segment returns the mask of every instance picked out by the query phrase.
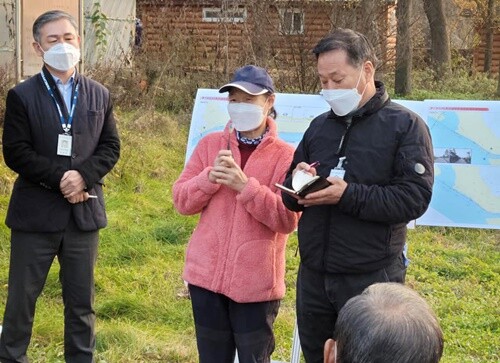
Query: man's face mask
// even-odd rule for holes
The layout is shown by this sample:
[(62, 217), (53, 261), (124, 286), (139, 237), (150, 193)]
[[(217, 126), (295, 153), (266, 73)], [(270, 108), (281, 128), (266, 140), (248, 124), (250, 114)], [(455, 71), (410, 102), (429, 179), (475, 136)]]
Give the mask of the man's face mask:
[(50, 48), (48, 51), (44, 51), (43, 58), (44, 62), (51, 67), (57, 70), (65, 72), (76, 66), (80, 59), (81, 54), (79, 49), (68, 43), (58, 43)]
[(358, 108), (360, 102), (362, 98), (362, 94), (359, 93), (357, 89), (360, 81), (363, 69), (362, 67), (356, 86), (351, 89), (324, 89), (320, 92), (326, 101), (330, 106), (334, 113), (339, 116), (344, 116)]

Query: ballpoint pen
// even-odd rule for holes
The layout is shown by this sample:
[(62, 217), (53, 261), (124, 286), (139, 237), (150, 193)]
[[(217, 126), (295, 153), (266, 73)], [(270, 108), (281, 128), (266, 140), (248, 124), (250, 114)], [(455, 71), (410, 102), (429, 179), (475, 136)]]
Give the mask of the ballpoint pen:
[(231, 134), (233, 133), (234, 127), (233, 123), (231, 122), (230, 121), (228, 128), (228, 135), (227, 146), (227, 150), (231, 150), (230, 143), (231, 145)]
[(321, 164), (320, 163), (319, 161), (318, 161), (316, 161), (308, 165), (311, 169), (311, 167), (315, 167)]

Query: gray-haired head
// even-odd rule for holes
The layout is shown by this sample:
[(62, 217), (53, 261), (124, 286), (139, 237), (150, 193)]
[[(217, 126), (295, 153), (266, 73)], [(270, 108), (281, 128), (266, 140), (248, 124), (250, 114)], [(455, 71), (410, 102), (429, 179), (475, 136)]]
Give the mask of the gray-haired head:
[(335, 50), (342, 50), (346, 52), (349, 64), (356, 68), (360, 66), (366, 61), (370, 61), (376, 69), (379, 62), (374, 49), (366, 37), (360, 33), (350, 29), (338, 28), (327, 35), (318, 42), (313, 51), (317, 59), (320, 54)]
[(36, 42), (40, 43), (41, 41), (40, 36), (41, 38), (40, 32), (41, 28), (46, 24), (52, 22), (62, 19), (68, 20), (75, 29), (76, 32), (78, 32), (78, 25), (74, 17), (67, 13), (63, 11), (59, 10), (52, 10), (44, 13), (39, 16), (35, 21), (33, 25), (32, 31), (33, 33), (33, 37)]
[(436, 363), (441, 359), (444, 343), (442, 331), (435, 315), (425, 300), (417, 293), (404, 285), (395, 283), (379, 283), (370, 286), (361, 294), (349, 300), (341, 310), (335, 327), (333, 339), (337, 342), (337, 363)]

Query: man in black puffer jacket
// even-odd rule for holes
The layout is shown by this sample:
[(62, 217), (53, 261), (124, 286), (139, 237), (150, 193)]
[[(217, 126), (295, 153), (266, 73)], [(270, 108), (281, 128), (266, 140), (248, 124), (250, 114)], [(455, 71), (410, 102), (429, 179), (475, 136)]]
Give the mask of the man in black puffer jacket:
[[(314, 50), (323, 96), (332, 109), (314, 119), (299, 144), (285, 182), (291, 188), (293, 175), (297, 172), (307, 172), (327, 177), (331, 186), (302, 198), (295, 198), (283, 192), (283, 200), (289, 209), (303, 212), (299, 224), (298, 232), (301, 261), (297, 284), (297, 318), (302, 349), (307, 363), (323, 361), (323, 344), (331, 335), (339, 311), (349, 298), (359, 294), (368, 286), (377, 282), (404, 282), (406, 270), (403, 260), (403, 249), (406, 239), (406, 224), (422, 215), (430, 203), (434, 178), (432, 142), (428, 128), (421, 118), (409, 110), (391, 101), (382, 83), (374, 80), (375, 68), (377, 61), (373, 48), (362, 34), (348, 29), (337, 29), (319, 42)], [(319, 161), (315, 168), (309, 165)]]

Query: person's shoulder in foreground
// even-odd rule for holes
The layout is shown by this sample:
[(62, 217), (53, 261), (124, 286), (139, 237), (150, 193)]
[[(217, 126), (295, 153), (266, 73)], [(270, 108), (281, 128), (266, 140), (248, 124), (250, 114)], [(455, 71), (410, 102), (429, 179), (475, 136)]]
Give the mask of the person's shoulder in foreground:
[(341, 310), (334, 330), (333, 339), (328, 339), (325, 344), (324, 363), (435, 363), (440, 361), (443, 351), (444, 343), (443, 334), (437, 318), (433, 311), (424, 299), (415, 291), (401, 284), (395, 283), (377, 283), (366, 288), (363, 293), (350, 299)]

